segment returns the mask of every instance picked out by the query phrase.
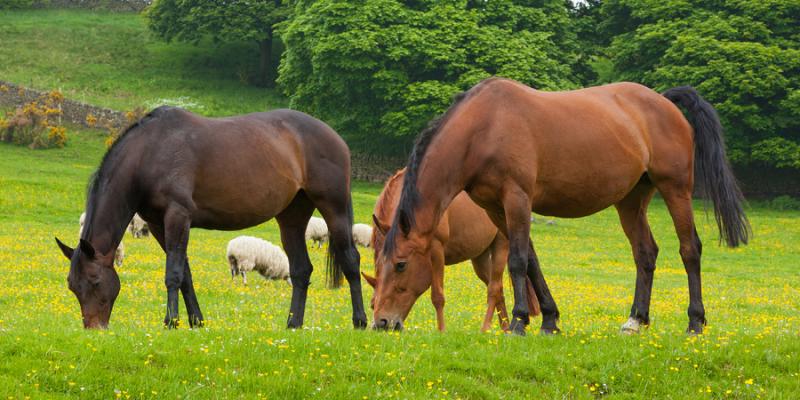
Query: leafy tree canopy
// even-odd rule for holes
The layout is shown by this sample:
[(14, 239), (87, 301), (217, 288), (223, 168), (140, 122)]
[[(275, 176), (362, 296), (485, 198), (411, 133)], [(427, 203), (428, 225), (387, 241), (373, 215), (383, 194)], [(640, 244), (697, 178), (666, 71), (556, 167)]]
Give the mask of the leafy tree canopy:
[(800, 107), (800, 0), (761, 0), (757, 1), (735, 0), (605, 0), (602, 5), (604, 36), (612, 39), (606, 52), (613, 62), (618, 79), (637, 81), (660, 90), (679, 85), (693, 85), (717, 107), (727, 131), (727, 140), (732, 161), (739, 163), (757, 161), (780, 167), (800, 166)]
[(259, 44), (260, 60), (258, 83), (265, 84), (270, 83), (269, 69), (271, 64), (273, 40), (273, 26), (286, 18), (290, 9), (279, 0), (228, 0), (224, 1), (202, 0), (155, 0), (147, 10), (148, 23), (151, 30), (166, 41), (177, 40), (196, 43), (205, 36), (211, 36), (215, 41), (222, 42), (253, 41)]
[(524, 1), (520, 0), (478, 1), (457, 0), (433, 1), (362, 0), (358, 1), (319, 0), (298, 3), (292, 19), (283, 27), (281, 35), (286, 47), (279, 71), (279, 82), (290, 98), (292, 107), (306, 111), (328, 122), (356, 147), (368, 147), (373, 152), (402, 153), (420, 129), (434, 116), (447, 108), (453, 95), (492, 75), (512, 78), (541, 89), (564, 89), (578, 86), (571, 71), (577, 62), (577, 42), (565, 2), (561, 0)]

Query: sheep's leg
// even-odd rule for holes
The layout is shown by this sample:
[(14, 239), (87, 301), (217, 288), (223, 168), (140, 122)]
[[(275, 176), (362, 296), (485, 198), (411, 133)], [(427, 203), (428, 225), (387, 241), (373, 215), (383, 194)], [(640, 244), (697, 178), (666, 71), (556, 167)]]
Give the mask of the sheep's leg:
[[(180, 285), (180, 289), (187, 311), (190, 327), (202, 327), (204, 319), (194, 290), (193, 282), (187, 257), (185, 259), (183, 270), (183, 278)], [(148, 222), (149, 230), (166, 254), (167, 248), (164, 227)], [(177, 317), (177, 305), (175, 303), (174, 314)], [(177, 292), (175, 297), (177, 303)], [(166, 322), (168, 326), (171, 326)]]
[(307, 243), (305, 239), (305, 230), (314, 209), (313, 205), (302, 190), (296, 196), (292, 203), (276, 217), (281, 233), (281, 239), (284, 250), (287, 254), (290, 266), (290, 276), (292, 283), (292, 297), (289, 316), (287, 323), (287, 328), (298, 328), (302, 327), (307, 296), (307, 292), (313, 267), (308, 254)]
[(246, 273), (245, 271), (241, 271), (241, 272), (243, 283), (246, 287), (247, 284)]

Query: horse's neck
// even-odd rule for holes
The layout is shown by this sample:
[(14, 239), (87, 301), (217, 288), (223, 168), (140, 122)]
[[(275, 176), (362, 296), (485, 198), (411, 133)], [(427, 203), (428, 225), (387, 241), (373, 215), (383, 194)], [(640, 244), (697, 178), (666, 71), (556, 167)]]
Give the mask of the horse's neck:
[(462, 145), (452, 145), (447, 138), (438, 138), (443, 140), (438, 140), (428, 149), (427, 154), (436, 154), (436, 157), (425, 157), (418, 173), (417, 184), (420, 200), (415, 213), (415, 223), (421, 232), (434, 233), (445, 214), (449, 205), (458, 193), (464, 190), (466, 182), (471, 173), (468, 166), (464, 164), (467, 149)]
[(102, 254), (108, 254), (111, 250), (116, 249), (121, 241), (128, 224), (134, 215), (134, 210), (130, 193), (130, 186), (126, 182), (112, 181), (96, 193), (92, 210), (86, 210), (94, 215), (87, 215), (87, 223), (88, 229), (82, 237), (87, 240)]

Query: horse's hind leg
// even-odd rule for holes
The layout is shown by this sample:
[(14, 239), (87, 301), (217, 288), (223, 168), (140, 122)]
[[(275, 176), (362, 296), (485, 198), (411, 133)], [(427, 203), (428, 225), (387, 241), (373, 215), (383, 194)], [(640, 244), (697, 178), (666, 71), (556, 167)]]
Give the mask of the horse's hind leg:
[[(363, 304), (360, 273), (359, 274), (360, 257), (352, 237), (352, 208), (349, 191), (342, 187), (341, 190), (332, 190), (325, 193), (324, 197), (315, 200), (315, 204), (325, 220), (329, 228), (328, 256), (333, 258), (328, 261), (333, 263), (334, 271), (339, 268), (343, 273), (349, 284), (353, 314), (352, 320), (355, 328), (360, 329), (366, 328), (367, 324), (366, 315)], [(335, 282), (338, 276), (331, 277)]]
[(652, 235), (646, 214), (649, 203), (654, 193), (655, 189), (649, 181), (642, 181), (620, 202), (616, 206), (623, 229), (630, 243), (634, 259), (637, 269), (635, 293), (628, 321), (621, 328), (622, 333), (639, 333), (641, 325), (649, 325), (649, 312), (653, 278), (658, 252), (658, 248)]
[(290, 277), (292, 284), (292, 297), (287, 325), (288, 328), (298, 328), (302, 327), (307, 296), (307, 292), (313, 267), (309, 258), (305, 236), (305, 230), (315, 207), (303, 191), (300, 191), (286, 209), (276, 216), (280, 229), (283, 247), (287, 254), (290, 266)]
[(475, 273), (479, 278), (487, 287), (487, 307), (481, 327), (481, 331), (484, 332), (491, 328), (491, 322), (493, 317), (496, 304), (496, 300), (492, 292), (492, 288), (490, 284), (491, 279), (492, 267), (490, 249), (487, 248), (484, 252), (477, 257), (471, 260), (472, 265)]
[(677, 185), (672, 182), (657, 183), (658, 188), (664, 199), (672, 218), (680, 244), (680, 253), (688, 278), (690, 301), (688, 309), (689, 323), (686, 333), (695, 334), (703, 333), (703, 328), (706, 323), (704, 307), (702, 301), (701, 278), (701, 262), (702, 245), (696, 230), (693, 215), (691, 198), (692, 194), (691, 180), (685, 180), (690, 183)]

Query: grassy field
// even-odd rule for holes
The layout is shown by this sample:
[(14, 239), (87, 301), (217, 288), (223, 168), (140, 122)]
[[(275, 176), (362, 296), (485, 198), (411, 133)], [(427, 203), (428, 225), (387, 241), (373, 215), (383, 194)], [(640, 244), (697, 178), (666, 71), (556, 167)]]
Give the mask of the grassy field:
[(111, 13), (71, 10), (0, 11), (0, 79), (42, 90), (62, 89), (67, 98), (120, 110), (130, 110), (140, 106), (149, 109), (162, 104), (177, 105), (208, 116), (219, 116), (261, 111), (285, 105), (286, 100), (271, 89), (258, 88), (248, 84), (257, 67), (258, 56), (256, 43), (245, 43), (218, 45), (206, 40), (196, 45), (180, 43), (165, 43), (153, 37), (147, 29), (145, 17), (130, 13)]
[[(74, 134), (65, 149), (36, 151), (0, 143), (0, 398), (449, 398), (725, 398), (796, 398), (800, 385), (800, 213), (750, 209), (756, 239), (750, 246), (735, 250), (719, 248), (710, 218), (699, 217), (704, 247), (704, 292), (709, 325), (705, 336), (686, 337), (687, 280), (677, 252), (677, 241), (663, 204), (657, 200), (649, 213), (661, 250), (654, 288), (651, 328), (637, 337), (622, 336), (617, 331), (628, 315), (635, 277), (629, 249), (612, 209), (582, 220), (559, 220), (555, 226), (535, 225), (532, 232), (545, 272), (562, 313), (560, 337), (507, 337), (495, 326), (491, 333), (479, 333), (486, 293), (467, 263), (448, 267), (445, 281), (447, 333), (436, 333), (432, 308), (426, 294), (411, 313), (405, 333), (391, 334), (352, 330), (347, 290), (323, 289), (323, 250), (312, 249), (312, 260), (319, 269), (313, 276), (304, 330), (290, 331), (284, 328), (291, 291), (288, 284), (252, 278), (249, 287), (231, 281), (225, 257), (226, 242), (240, 233), (193, 230), (189, 251), (200, 303), (208, 320), (207, 328), (166, 330), (162, 326), (165, 297), (163, 282), (164, 256), (153, 239), (125, 238), (127, 258), (120, 269), (122, 287), (108, 331), (83, 331), (76, 299), (65, 285), (68, 266), (53, 241), (54, 235), (75, 244), (87, 178), (104, 152), (101, 133), (91, 131)], [(379, 186), (356, 183), (354, 193), (356, 221), (367, 223)], [(269, 222), (247, 232), (278, 243), (276, 223)], [(372, 270), (371, 250), (362, 249), (362, 269)], [(365, 300), (372, 295), (367, 285)]]

